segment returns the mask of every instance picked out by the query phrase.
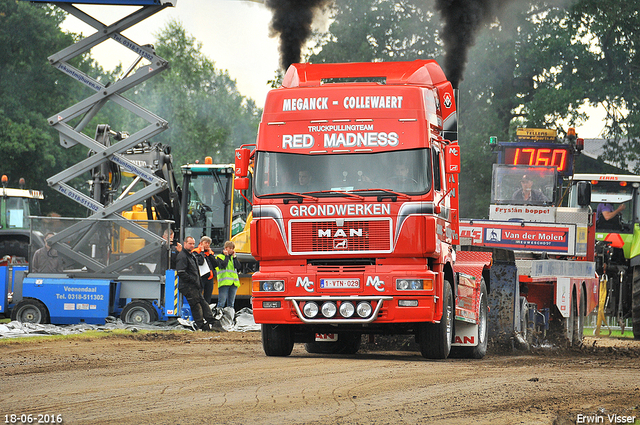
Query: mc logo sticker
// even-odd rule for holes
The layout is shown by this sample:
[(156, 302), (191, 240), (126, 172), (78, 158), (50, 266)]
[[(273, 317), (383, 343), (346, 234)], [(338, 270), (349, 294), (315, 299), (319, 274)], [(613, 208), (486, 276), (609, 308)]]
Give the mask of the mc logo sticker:
[(367, 278), (366, 286), (373, 286), (376, 290), (380, 292), (384, 292), (384, 281), (380, 280), (378, 276), (373, 277), (369, 276)]
[(313, 292), (314, 290), (313, 285), (314, 287), (314, 282), (310, 281), (308, 277), (304, 277), (304, 279), (301, 278), (301, 277), (297, 277), (296, 287), (300, 287), (301, 286), (308, 292)]

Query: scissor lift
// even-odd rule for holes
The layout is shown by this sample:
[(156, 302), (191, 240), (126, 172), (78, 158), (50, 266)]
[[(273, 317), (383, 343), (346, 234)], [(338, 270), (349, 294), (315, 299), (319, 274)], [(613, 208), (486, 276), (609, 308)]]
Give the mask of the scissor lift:
[[(68, 149), (80, 143), (95, 153), (82, 161), (48, 179), (49, 186), (88, 209), (90, 213), (89, 217), (56, 234), (52, 240), (60, 254), (94, 273), (103, 274), (114, 274), (139, 261), (158, 249), (163, 242), (162, 236), (124, 218), (120, 213), (167, 188), (167, 182), (150, 171), (131, 162), (123, 153), (142, 142), (155, 136), (168, 128), (167, 121), (127, 99), (122, 94), (168, 68), (169, 64), (166, 60), (156, 55), (152, 47), (140, 45), (122, 35), (123, 31), (170, 6), (175, 6), (177, 0), (138, 0), (134, 1), (116, 0), (48, 1), (96, 29), (95, 33), (56, 53), (48, 58), (51, 65), (93, 90), (96, 93), (49, 118), (49, 124), (59, 132), (61, 145)], [(140, 56), (120, 80), (107, 86), (69, 64), (69, 60), (82, 54), (111, 38)], [(101, 203), (96, 195), (92, 198), (68, 184), (71, 180), (89, 171), (103, 167), (110, 162), (114, 163), (145, 182), (145, 188), (132, 194), (122, 194), (108, 205)], [(143, 248), (111, 264), (106, 264), (83, 252), (83, 246), (90, 238), (93, 229), (106, 221), (115, 221), (116, 225), (133, 233), (147, 242)], [(144, 120), (148, 125), (126, 138), (111, 146), (108, 136), (96, 141), (81, 132), (88, 123), (109, 100)], [(73, 5), (84, 4), (134, 6), (140, 7), (127, 16), (110, 25), (106, 25)], [(79, 233), (88, 235), (73, 246), (64, 243), (70, 236)], [(141, 66), (131, 72), (143, 58), (149, 65)], [(79, 123), (73, 127), (68, 123), (81, 117)]]
[[(51, 65), (96, 92), (84, 100), (51, 116), (48, 121), (59, 133), (60, 143), (65, 149), (80, 144), (92, 153), (85, 159), (48, 179), (49, 186), (88, 209), (89, 215), (83, 219), (32, 217), (32, 231), (54, 232), (48, 244), (59, 253), (65, 264), (62, 272), (44, 272), (32, 269), (14, 285), (15, 318), (22, 321), (62, 323), (104, 323), (106, 316), (119, 314), (129, 322), (140, 323), (182, 315), (175, 271), (169, 269), (168, 243), (163, 237), (171, 221), (138, 221), (123, 212), (165, 190), (173, 190), (176, 182), (160, 177), (163, 160), (170, 162), (169, 151), (157, 152), (159, 158), (146, 165), (130, 159), (140, 146), (149, 146), (148, 140), (168, 128), (167, 121), (127, 99), (122, 94), (168, 68), (168, 61), (156, 55), (152, 46), (138, 44), (121, 34), (125, 30), (168, 7), (175, 6), (178, 0), (84, 0), (62, 1), (30, 0), (35, 3), (51, 3), (96, 29), (95, 33), (48, 57)], [(110, 38), (137, 54), (138, 58), (117, 82), (103, 84), (71, 65), (69, 61)], [(94, 140), (81, 132), (91, 120), (110, 100), (141, 119), (145, 123), (132, 134), (124, 136), (111, 131), (108, 125), (99, 125)], [(73, 4), (131, 6), (133, 13), (107, 26)], [(133, 183), (123, 190), (109, 180), (109, 171), (117, 167), (145, 186), (131, 194)], [(94, 178), (91, 196), (72, 186), (83, 173), (91, 172)]]

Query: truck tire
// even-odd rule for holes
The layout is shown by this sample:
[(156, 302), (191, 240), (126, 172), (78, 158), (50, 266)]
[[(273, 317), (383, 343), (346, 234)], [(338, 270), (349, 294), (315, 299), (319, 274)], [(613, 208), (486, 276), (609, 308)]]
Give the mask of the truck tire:
[(275, 356), (280, 357), (289, 356), (292, 351), (294, 343), (291, 326), (285, 325), (262, 324), (261, 327), (262, 343), (264, 352), (268, 356)]
[(334, 342), (311, 342), (305, 344), (305, 348), (308, 353), (317, 354), (356, 354), (360, 348), (361, 342), (361, 334), (347, 333), (338, 334), (338, 340)]
[(486, 355), (488, 342), (488, 293), (484, 279), (481, 280), (480, 302), (479, 313), (478, 334), (476, 337), (479, 345), (472, 347), (451, 347), (451, 357), (464, 358), (481, 359)]
[(634, 339), (640, 340), (640, 266), (635, 266), (633, 269), (632, 298), (632, 327), (633, 331)]
[(156, 310), (150, 302), (145, 300), (137, 300), (129, 303), (124, 307), (120, 315), (120, 317), (123, 323), (135, 325), (147, 325), (152, 323), (158, 321), (158, 315)]
[(25, 323), (42, 324), (46, 324), (50, 323), (50, 316), (47, 307), (39, 300), (32, 298), (25, 298), (17, 304), (12, 310), (11, 315), (11, 320)]
[(454, 307), (451, 285), (445, 280), (443, 286), (443, 295), (442, 299), (443, 307), (443, 313), (439, 323), (419, 323), (417, 329), (418, 342), (422, 356), (429, 359), (446, 359), (450, 353), (453, 335)]
[(29, 246), (28, 242), (12, 239), (7, 240), (0, 240), (0, 259), (6, 255), (22, 257), (28, 260), (29, 252)]
[(584, 324), (586, 313), (586, 296), (583, 289), (581, 296), (579, 305), (580, 309), (576, 311), (575, 329), (574, 329), (572, 345), (575, 346), (580, 346), (582, 343), (584, 332)]

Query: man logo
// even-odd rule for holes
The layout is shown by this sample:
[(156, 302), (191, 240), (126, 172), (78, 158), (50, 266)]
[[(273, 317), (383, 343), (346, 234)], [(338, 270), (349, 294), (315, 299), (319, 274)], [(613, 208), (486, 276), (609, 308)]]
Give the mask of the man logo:
[[(331, 238), (331, 237), (335, 238), (340, 237), (346, 238), (347, 235), (344, 229), (339, 228), (332, 234), (331, 229), (322, 230), (324, 229), (318, 229), (318, 238), (326, 237)], [(362, 237), (362, 229), (349, 229), (349, 237)]]
[(301, 286), (308, 292), (313, 292), (314, 290), (313, 285), (314, 287), (314, 282), (310, 281), (308, 277), (305, 277), (303, 280), (301, 277), (297, 277), (296, 287), (300, 287)]
[(369, 276), (367, 278), (366, 286), (373, 286), (376, 290), (380, 292), (384, 292), (384, 281), (380, 280), (378, 276), (373, 277)]

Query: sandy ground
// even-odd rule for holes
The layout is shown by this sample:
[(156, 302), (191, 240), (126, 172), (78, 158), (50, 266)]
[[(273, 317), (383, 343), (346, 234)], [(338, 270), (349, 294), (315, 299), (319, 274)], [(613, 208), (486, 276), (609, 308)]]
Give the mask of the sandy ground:
[(634, 416), (640, 421), (640, 341), (586, 338), (584, 348), (571, 350), (539, 349), (526, 353), (493, 353), (481, 360), (450, 359), (442, 361), (425, 360), (416, 351), (385, 351), (384, 344), (367, 345), (355, 356), (323, 356), (306, 353), (303, 345), (296, 345), (291, 356), (284, 358), (266, 357), (263, 353), (259, 333), (199, 333), (181, 332), (137, 333), (91, 339), (64, 339), (55, 337), (36, 342), (15, 342), (0, 345), (0, 404), (3, 423), (11, 423), (11, 416), (43, 423), (53, 415), (67, 424), (416, 424), (574, 424), (589, 417), (607, 424)]

